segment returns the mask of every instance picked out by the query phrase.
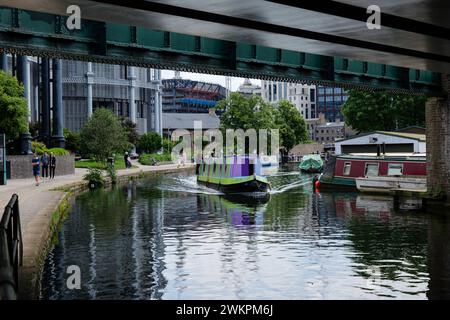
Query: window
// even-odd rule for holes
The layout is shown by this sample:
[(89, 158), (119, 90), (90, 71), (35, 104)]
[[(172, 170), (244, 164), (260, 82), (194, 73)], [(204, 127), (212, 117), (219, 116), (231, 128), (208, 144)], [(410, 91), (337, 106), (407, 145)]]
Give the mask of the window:
[(390, 176), (395, 175), (402, 175), (403, 173), (403, 164), (395, 164), (392, 163), (388, 164), (388, 173), (386, 173)]
[(119, 69), (119, 79), (127, 79), (127, 73), (128, 71), (126, 66), (121, 65)]
[(365, 176), (367, 177), (378, 176), (379, 166), (379, 164), (374, 163), (376, 164), (367, 163), (365, 169)]
[(348, 176), (350, 173), (351, 167), (351, 163), (349, 162), (345, 162), (344, 164), (343, 171), (343, 175)]

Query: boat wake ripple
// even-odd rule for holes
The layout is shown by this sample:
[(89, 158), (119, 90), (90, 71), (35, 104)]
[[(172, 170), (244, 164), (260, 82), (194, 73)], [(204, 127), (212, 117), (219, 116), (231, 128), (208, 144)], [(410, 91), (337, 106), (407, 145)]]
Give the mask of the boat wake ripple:
[(308, 184), (311, 184), (312, 179), (307, 179), (309, 180), (301, 180), (297, 181), (287, 184), (279, 186), (273, 188), (268, 192), (271, 194), (275, 194), (282, 193), (288, 190), (299, 187), (304, 186)]
[(178, 192), (182, 192), (198, 194), (209, 194), (220, 195), (224, 194), (217, 190), (209, 188), (203, 185), (197, 183), (196, 176), (181, 176), (179, 177), (174, 177), (163, 182), (158, 188), (161, 190), (171, 191)]

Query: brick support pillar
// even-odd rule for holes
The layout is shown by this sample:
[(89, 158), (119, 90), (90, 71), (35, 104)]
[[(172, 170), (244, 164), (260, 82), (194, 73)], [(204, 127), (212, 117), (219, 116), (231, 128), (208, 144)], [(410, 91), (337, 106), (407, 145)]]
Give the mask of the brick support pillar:
[(427, 140), (426, 144), (427, 152), (427, 188), (430, 196), (444, 195), (449, 202), (450, 198), (450, 75), (443, 75), (442, 83), (444, 88), (448, 93), (447, 97), (440, 98), (436, 97), (429, 98), (426, 105), (426, 134)]

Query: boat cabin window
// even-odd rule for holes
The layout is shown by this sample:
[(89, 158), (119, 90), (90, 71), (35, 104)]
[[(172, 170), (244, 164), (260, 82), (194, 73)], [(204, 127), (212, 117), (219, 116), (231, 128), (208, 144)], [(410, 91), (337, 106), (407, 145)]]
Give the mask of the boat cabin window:
[(249, 164), (249, 176), (253, 175), (254, 173), (254, 164)]
[(367, 177), (374, 176), (378, 176), (379, 174), (379, 164), (373, 163), (367, 163), (365, 169), (365, 176)]
[(221, 164), (217, 164), (217, 166), (215, 174), (216, 176), (220, 176), (221, 175), (221, 171), (223, 166)]
[(343, 175), (347, 175), (346, 176), (350, 175), (351, 165), (351, 163), (349, 162), (345, 162), (344, 164), (343, 171)]
[(392, 163), (388, 164), (388, 173), (386, 173), (390, 176), (395, 175), (402, 175), (403, 173), (403, 164), (395, 164)]

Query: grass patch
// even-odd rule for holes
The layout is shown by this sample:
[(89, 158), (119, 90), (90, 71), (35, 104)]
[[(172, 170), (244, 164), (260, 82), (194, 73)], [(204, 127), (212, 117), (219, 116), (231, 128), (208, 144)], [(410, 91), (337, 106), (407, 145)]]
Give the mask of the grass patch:
[(139, 159), (139, 163), (140, 163), (143, 165), (152, 165), (152, 159), (154, 159), (158, 162), (170, 162), (171, 160), (171, 155), (170, 153), (166, 153), (160, 154), (152, 153), (154, 154), (144, 154), (140, 155)]
[[(102, 170), (106, 170), (107, 163), (98, 162), (92, 159), (82, 159), (84, 160), (79, 160), (75, 162), (75, 168), (98, 169)], [(114, 164), (116, 170), (119, 170), (126, 169), (125, 162), (123, 158), (124, 157), (116, 157)]]

